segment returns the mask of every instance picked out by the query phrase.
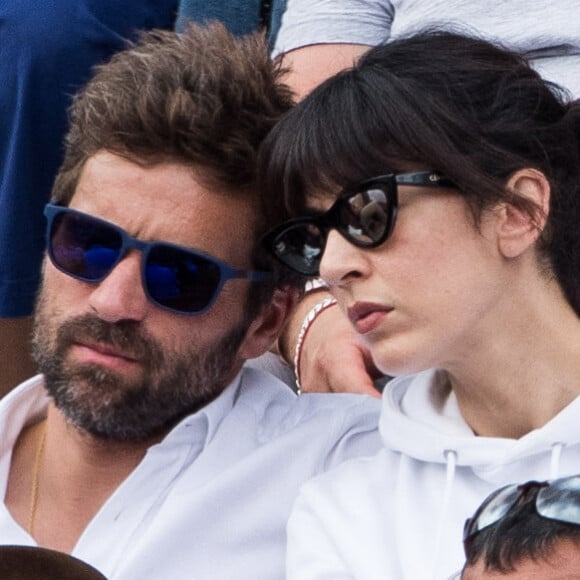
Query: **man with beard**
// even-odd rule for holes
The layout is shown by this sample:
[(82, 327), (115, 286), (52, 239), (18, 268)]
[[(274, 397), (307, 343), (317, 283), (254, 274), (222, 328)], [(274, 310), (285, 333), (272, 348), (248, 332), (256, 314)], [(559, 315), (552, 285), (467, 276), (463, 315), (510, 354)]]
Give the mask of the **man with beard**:
[(34, 354), (42, 374), (16, 388), (0, 404), (0, 475), (5, 507), (0, 513), (0, 543), (43, 547), (67, 553), (95, 567), (109, 579), (155, 579), (284, 578), (285, 520), (302, 481), (352, 456), (374, 453), (379, 445), (376, 429), (378, 402), (358, 396), (311, 396), (300, 398), (270, 375), (242, 365), (270, 348), (296, 299), (289, 280), (257, 250), (259, 237), (279, 216), (266, 216), (258, 199), (255, 170), (258, 145), (279, 117), (291, 106), (291, 98), (259, 35), (234, 40), (220, 25), (191, 27), (182, 35), (166, 32), (151, 33), (104, 65), (74, 101), (64, 161), (55, 182), (52, 201), (47, 207), (47, 256), (35, 315)]

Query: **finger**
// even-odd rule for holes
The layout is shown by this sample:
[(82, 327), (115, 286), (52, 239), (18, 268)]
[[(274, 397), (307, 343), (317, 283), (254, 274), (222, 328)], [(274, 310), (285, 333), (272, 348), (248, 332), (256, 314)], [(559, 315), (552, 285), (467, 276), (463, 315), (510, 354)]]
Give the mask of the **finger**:
[(377, 376), (377, 372), (367, 352), (351, 342), (342, 342), (339, 347), (334, 343), (332, 348), (327, 349), (323, 352), (319, 350), (315, 361), (309, 358), (305, 360), (306, 364), (301, 368), (301, 380), (302, 392), (325, 392), (365, 394), (377, 397), (381, 396), (379, 391), (375, 388), (373, 380)]

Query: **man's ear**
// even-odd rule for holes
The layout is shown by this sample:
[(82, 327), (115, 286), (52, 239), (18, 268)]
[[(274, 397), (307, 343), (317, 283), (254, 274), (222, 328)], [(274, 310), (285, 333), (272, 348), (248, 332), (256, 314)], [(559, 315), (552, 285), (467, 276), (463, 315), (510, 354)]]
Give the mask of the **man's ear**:
[(250, 325), (238, 353), (239, 357), (245, 360), (255, 358), (263, 354), (272, 347), (286, 323), (291, 312), (299, 300), (299, 291), (289, 286), (281, 289), (276, 289), (270, 302), (264, 305), (256, 318)]
[(545, 175), (539, 171), (531, 168), (526, 168), (516, 172), (508, 179), (507, 188), (519, 196), (528, 200), (534, 204), (535, 209), (531, 212), (508, 203), (502, 203), (496, 210), (499, 216), (498, 225), (498, 246), (502, 255), (507, 258), (514, 258), (519, 256), (535, 243), (544, 229), (549, 211), (550, 197), (550, 185)]

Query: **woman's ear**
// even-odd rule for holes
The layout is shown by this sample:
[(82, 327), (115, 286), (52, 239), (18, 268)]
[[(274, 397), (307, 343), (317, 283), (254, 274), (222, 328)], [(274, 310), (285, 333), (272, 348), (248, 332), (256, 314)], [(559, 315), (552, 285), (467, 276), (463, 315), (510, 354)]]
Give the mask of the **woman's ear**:
[(238, 353), (240, 357), (245, 360), (255, 358), (263, 354), (272, 347), (285, 325), (291, 312), (299, 300), (299, 291), (289, 286), (284, 288), (275, 290), (271, 300), (263, 306), (259, 314), (250, 325)]
[(550, 185), (545, 175), (539, 171), (531, 168), (527, 168), (515, 172), (509, 179), (506, 185), (509, 190), (532, 203), (533, 207), (532, 211), (517, 207), (509, 203), (503, 203), (495, 209), (499, 213), (498, 228), (498, 246), (502, 255), (507, 258), (514, 258), (519, 256), (535, 243), (544, 229), (549, 211), (550, 197)]

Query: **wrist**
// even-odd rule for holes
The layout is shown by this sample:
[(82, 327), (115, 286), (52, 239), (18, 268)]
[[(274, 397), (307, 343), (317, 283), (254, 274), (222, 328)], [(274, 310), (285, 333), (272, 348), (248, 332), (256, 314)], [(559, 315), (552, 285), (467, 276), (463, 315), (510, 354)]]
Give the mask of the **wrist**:
[(297, 391), (299, 395), (302, 389), (301, 385), (300, 370), (300, 363), (305, 339), (313, 323), (320, 314), (337, 303), (335, 298), (331, 297), (327, 297), (316, 303), (307, 313), (302, 322), (298, 332), (296, 340), (293, 360)]
[(326, 283), (321, 278), (314, 278), (309, 280), (305, 283), (303, 295), (291, 314), (288, 321), (277, 339), (275, 346), (275, 352), (288, 367), (294, 368), (294, 356), (299, 332), (304, 319), (310, 310), (318, 303), (325, 298), (331, 297)]

